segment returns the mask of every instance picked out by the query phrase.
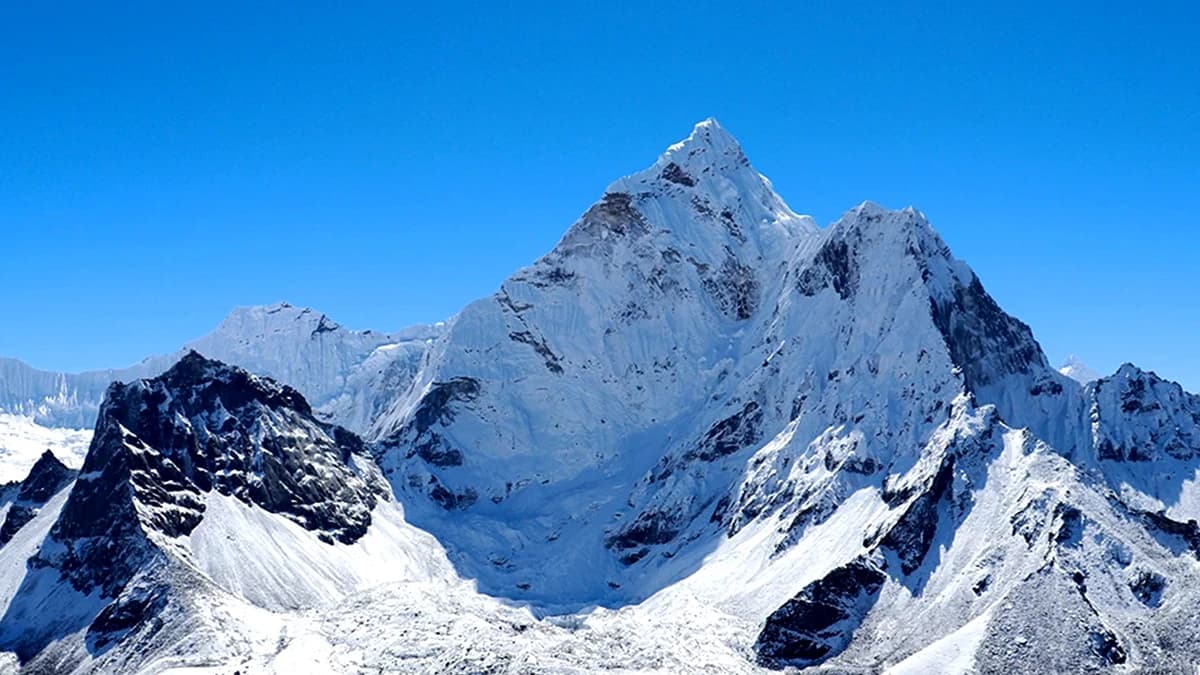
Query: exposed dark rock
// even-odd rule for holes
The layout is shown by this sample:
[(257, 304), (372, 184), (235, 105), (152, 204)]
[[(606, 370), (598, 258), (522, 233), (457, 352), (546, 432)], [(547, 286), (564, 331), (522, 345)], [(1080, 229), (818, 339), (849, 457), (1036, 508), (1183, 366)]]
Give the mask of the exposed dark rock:
[(132, 592), (125, 593), (106, 607), (97, 615), (88, 628), (86, 638), (90, 650), (94, 653), (101, 653), (139, 627), (149, 627), (153, 629), (154, 624), (162, 624), (158, 616), (167, 605), (167, 589), (162, 586), (150, 589), (136, 589)]
[(896, 553), (900, 560), (903, 573), (910, 574), (920, 567), (934, 540), (939, 523), (938, 511), (943, 499), (948, 497), (953, 481), (955, 462), (953, 456), (947, 456), (926, 488), (908, 503), (903, 514), (882, 538), (881, 544)]
[(1101, 659), (1103, 664), (1111, 666), (1125, 663), (1128, 657), (1125, 650), (1114, 633), (1106, 628), (1098, 627), (1088, 632), (1089, 641), (1092, 652)]
[(1054, 535), (1055, 544), (1070, 546), (1076, 546), (1082, 540), (1083, 524), (1082, 512), (1076, 507), (1060, 502), (1054, 509), (1054, 516), (1058, 523), (1058, 527)]
[(429, 390), (422, 399), (413, 415), (414, 428), (419, 432), (432, 428), (434, 424), (446, 424), (454, 419), (452, 403), (475, 400), (481, 390), (477, 379), (466, 377), (457, 377), (444, 382), (436, 382), (431, 385)]
[(761, 428), (763, 413), (756, 401), (748, 401), (740, 411), (714, 424), (701, 440), (696, 448), (689, 453), (687, 457), (693, 457), (708, 462), (733, 453), (757, 442), (762, 436)]
[(1143, 570), (1137, 573), (1129, 582), (1130, 590), (1137, 599), (1148, 607), (1156, 608), (1162, 604), (1162, 597), (1167, 585), (1165, 577), (1155, 572)]
[(136, 571), (159, 553), (148, 537), (150, 531), (174, 538), (189, 534), (204, 517), (204, 493), (215, 491), (292, 519), (325, 541), (354, 542), (366, 532), (378, 494), (346, 462), (366, 448), (352, 433), (317, 422), (303, 398), (290, 388), (191, 353), (162, 376), (129, 384), (115, 383), (109, 388), (83, 469), (49, 537), (62, 546), (43, 550), (34, 564), (55, 566), (82, 593), (98, 588), (105, 597), (115, 597)]
[(980, 596), (987, 591), (991, 583), (991, 575), (987, 575), (977, 580), (972, 586), (972, 590), (976, 596)]
[(702, 284), (718, 308), (725, 314), (737, 320), (748, 320), (758, 308), (760, 287), (752, 267), (741, 262), (733, 255), (729, 254), (715, 275), (708, 273), (707, 267), (696, 266), (702, 277)]
[(418, 405), (411, 418), (400, 430), (381, 444), (386, 448), (407, 447), (406, 457), (417, 456), (429, 464), (440, 467), (457, 466), (463, 463), (464, 457), (461, 451), (453, 446), (436, 428), (452, 422), (455, 416), (454, 405), (475, 400), (480, 392), (480, 384), (475, 378), (457, 377), (444, 382), (433, 383)]
[(456, 492), (448, 488), (435, 477), (431, 476), (429, 489), (428, 493), (431, 499), (447, 511), (466, 508), (477, 502), (479, 494), (472, 487)]
[(319, 320), (317, 327), (312, 332), (311, 336), (314, 337), (322, 333), (328, 333), (335, 332), (340, 329), (340, 325), (333, 321), (322, 315)]
[(605, 546), (611, 549), (633, 552), (624, 553), (620, 559), (623, 564), (630, 565), (643, 557), (649, 552), (646, 547), (668, 543), (678, 535), (682, 527), (679, 513), (671, 513), (655, 510), (651, 510), (639, 514), (633, 522), (614, 533), (607, 536), (605, 540)]
[(32, 468), (26, 479), (20, 483), (20, 487), (0, 529), (0, 546), (7, 544), (20, 529), (36, 516), (41, 507), (74, 479), (76, 473), (61, 463), (50, 450), (46, 450)]
[(931, 298), (931, 315), (944, 340), (953, 363), (961, 369), (968, 390), (973, 391), (1009, 374), (1029, 372), (1036, 365), (1047, 367), (1045, 359), (1028, 326), (1005, 313), (986, 292), (976, 276), (967, 286), (955, 286), (953, 301), (941, 301)]
[(1033, 396), (1039, 396), (1043, 394), (1049, 394), (1055, 396), (1062, 394), (1063, 388), (1059, 382), (1048, 379), (1037, 383), (1031, 388), (1030, 393)]
[(1172, 519), (1162, 513), (1135, 510), (1131, 510), (1132, 514), (1140, 517), (1142, 521), (1155, 530), (1178, 538), (1183, 541), (1197, 559), (1200, 559), (1200, 525), (1193, 519), (1183, 522)]
[(583, 233), (595, 237), (606, 231), (619, 236), (631, 235), (640, 236), (649, 232), (649, 225), (633, 205), (633, 198), (628, 193), (612, 192), (604, 195), (599, 203), (592, 206), (581, 218), (576, 228)]
[(498, 303), (510, 310), (515, 314), (519, 314), (533, 307), (533, 304), (519, 303), (513, 300), (506, 291), (502, 289), (495, 297)]
[(554, 266), (545, 269), (540, 266), (535, 272), (536, 278), (542, 282), (541, 287), (552, 285), (562, 285), (567, 283), (575, 278), (575, 273), (560, 266)]
[(791, 667), (802, 668), (819, 664), (845, 650), (857, 628), (877, 598), (887, 575), (873, 562), (862, 557), (834, 570), (823, 578), (810, 584), (769, 616), (754, 645), (758, 663), (765, 667), (776, 669)]
[(509, 332), (509, 339), (531, 346), (537, 354), (543, 358), (546, 367), (551, 373), (560, 374), (563, 372), (559, 357), (550, 349), (543, 338), (539, 338), (528, 331), (523, 331), (519, 332)]
[(1095, 431), (1097, 457), (1102, 460), (1138, 462), (1148, 462), (1167, 457), (1187, 461), (1200, 457), (1200, 397), (1186, 392), (1177, 384), (1126, 364), (1113, 376), (1099, 380), (1089, 390), (1092, 402), (1090, 421)]
[(660, 175), (661, 178), (670, 182), (690, 187), (694, 187), (696, 183), (694, 179), (688, 174), (676, 163), (670, 161), (663, 169)]
[(719, 215), (722, 222), (724, 224), (729, 235), (740, 242), (746, 242), (746, 237), (740, 226), (737, 222), (733, 212), (728, 209), (724, 209)]
[(813, 296), (823, 289), (832, 287), (842, 299), (850, 299), (857, 292), (859, 274), (852, 250), (847, 242), (840, 238), (832, 238), (825, 243), (815, 256), (813, 262), (797, 277), (796, 286), (797, 291), (806, 296)]
[(871, 475), (882, 469), (883, 465), (874, 458), (857, 456), (852, 452), (848, 454), (844, 453), (835, 454), (831, 451), (826, 451), (823, 458), (823, 463), (827, 470), (832, 471), (840, 469), (852, 473), (862, 475)]

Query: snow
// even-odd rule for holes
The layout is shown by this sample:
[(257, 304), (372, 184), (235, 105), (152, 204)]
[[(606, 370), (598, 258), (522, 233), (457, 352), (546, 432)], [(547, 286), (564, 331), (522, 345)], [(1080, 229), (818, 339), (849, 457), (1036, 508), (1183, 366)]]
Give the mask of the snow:
[(372, 512), (372, 525), (367, 535), (352, 545), (325, 543), (291, 520), (214, 492), (207, 496), (204, 521), (190, 534), (186, 546), (192, 563), (219, 586), (259, 607), (275, 610), (321, 607), (346, 597), (350, 593), (393, 581), (439, 579), (446, 581), (455, 575), (435, 539), (405, 523), (401, 507), (394, 502), (383, 502)]
[(44, 451), (50, 449), (68, 467), (77, 469), (81, 466), (92, 436), (92, 431), (83, 429), (50, 428), (37, 423), (30, 416), (0, 412), (0, 484), (23, 480)]
[(985, 631), (989, 616), (985, 613), (973, 619), (954, 632), (937, 640), (927, 647), (903, 660), (885, 671), (885, 675), (958, 675), (975, 672), (975, 655), (985, 635)]
[(7, 544), (0, 548), (0, 608), (7, 608), (15, 595), (26, 574), (26, 562), (38, 549), (46, 535), (56, 521), (70, 491), (70, 485), (55, 495)]
[(1101, 374), (1089, 366), (1074, 355), (1069, 355), (1059, 368), (1059, 372), (1080, 383), (1085, 385), (1101, 378)]

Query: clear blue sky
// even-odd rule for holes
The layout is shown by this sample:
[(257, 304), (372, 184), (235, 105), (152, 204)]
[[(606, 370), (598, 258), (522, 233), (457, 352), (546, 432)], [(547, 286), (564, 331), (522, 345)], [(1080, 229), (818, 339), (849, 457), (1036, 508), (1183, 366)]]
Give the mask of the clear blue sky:
[(1029, 322), (1053, 361), (1073, 352), (1106, 373), (1127, 359), (1200, 389), (1200, 243), (1200, 54), (1196, 3), (711, 3), (694, 1), (645, 3), (453, 4), (386, 3), (331, 9), (180, 3), (7, 3), (0, 14), (0, 352), (46, 368), (78, 369), (127, 364), (205, 333), (234, 305), (286, 300), (319, 308), (349, 327), (387, 329), (444, 318), (547, 250), (613, 178), (642, 168), (705, 116), (717, 116), (795, 209), (826, 223), (862, 199), (921, 208), (1007, 310)]

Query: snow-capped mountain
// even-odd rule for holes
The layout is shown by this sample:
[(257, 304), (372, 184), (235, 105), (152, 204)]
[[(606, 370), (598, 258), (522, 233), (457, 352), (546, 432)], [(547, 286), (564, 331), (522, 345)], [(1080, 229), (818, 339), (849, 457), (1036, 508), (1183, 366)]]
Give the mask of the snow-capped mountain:
[(1101, 378), (1101, 374), (1082, 361), (1076, 355), (1070, 355), (1058, 369), (1060, 373), (1080, 383), (1085, 385)]
[(324, 418), (354, 429), (364, 429), (379, 413), (383, 402), (370, 399), (370, 393), (406, 387), (421, 363), (429, 341), (441, 333), (441, 325), (417, 325), (395, 333), (347, 330), (322, 313), (282, 302), (271, 305), (235, 308), (214, 331), (185, 345), (176, 353), (150, 357), (131, 367), (74, 374), (40, 371), (14, 359), (0, 359), (0, 411), (26, 417), (47, 428), (90, 429), (94, 424), (99, 406), (109, 383), (155, 376), (168, 368), (190, 349), (283, 381), (303, 392)]
[(198, 351), (277, 377), (290, 387), (190, 352), (160, 377), (108, 388), (81, 473), (74, 481), (43, 456), (48, 488), (7, 487), (4, 504), (24, 505), (10, 541), (0, 548), (0, 642), (30, 673), (199, 667), (285, 672), (750, 672), (794, 667), (823, 672), (1184, 672), (1200, 657), (1195, 608), (1200, 602), (1200, 398), (1132, 365), (1083, 386), (1051, 367), (1029, 327), (1005, 313), (918, 211), (862, 203), (825, 229), (790, 210), (721, 125), (708, 119), (645, 170), (614, 182), (550, 252), (437, 329), (400, 336), (348, 335), (318, 314), (284, 306), (236, 311)]

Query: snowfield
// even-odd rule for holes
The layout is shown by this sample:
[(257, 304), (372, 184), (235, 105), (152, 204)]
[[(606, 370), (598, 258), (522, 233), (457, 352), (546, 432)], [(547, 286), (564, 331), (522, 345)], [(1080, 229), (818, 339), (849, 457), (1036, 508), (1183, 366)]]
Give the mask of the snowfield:
[(82, 463), (92, 436), (91, 430), (46, 427), (37, 423), (31, 418), (23, 415), (0, 412), (0, 483), (10, 483), (22, 480), (43, 452), (49, 448), (68, 466), (78, 468)]

